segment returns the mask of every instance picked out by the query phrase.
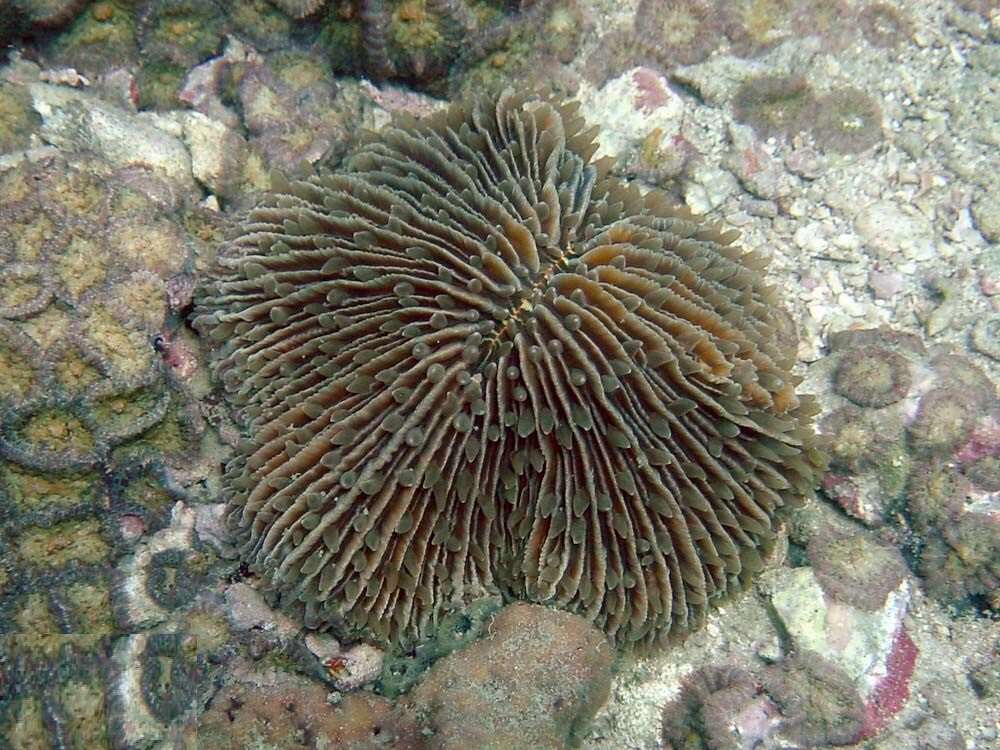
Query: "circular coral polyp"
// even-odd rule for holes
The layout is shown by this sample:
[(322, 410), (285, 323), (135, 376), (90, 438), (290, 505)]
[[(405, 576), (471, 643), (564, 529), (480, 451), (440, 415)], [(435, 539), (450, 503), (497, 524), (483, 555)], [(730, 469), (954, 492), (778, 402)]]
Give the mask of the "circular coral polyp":
[(838, 366), (834, 376), (834, 388), (837, 393), (861, 407), (884, 407), (896, 402), (904, 397), (912, 384), (912, 376), (910, 364), (902, 355), (882, 347), (859, 347), (845, 354)]
[(825, 529), (810, 541), (807, 552), (817, 578), (825, 593), (832, 598), (866, 611), (876, 611), (883, 607), (889, 594), (898, 588), (907, 575), (906, 564), (895, 547), (874, 540), (863, 534), (842, 532), (831, 529)]
[(646, 195), (606, 174), (607, 163), (590, 161), (597, 145), (573, 107), (505, 95), (415, 121), (397, 121), (354, 155), (345, 173), (275, 184), (275, 193), (248, 216), (242, 235), (222, 252), (216, 281), (200, 296), (196, 326), (220, 346), (214, 370), (246, 423), (247, 435), (225, 475), (231, 519), (246, 558), (312, 626), (358, 626), (384, 638), (427, 633), (448, 605), (488, 593), (552, 604), (585, 615), (616, 641), (648, 643), (695, 626), (711, 602), (744, 585), (774, 538), (774, 518), (782, 507), (811, 491), (821, 459), (812, 445), (813, 402), (795, 394), (794, 346), (773, 292), (760, 281), (761, 258), (732, 244), (734, 235), (700, 223), (655, 191)]

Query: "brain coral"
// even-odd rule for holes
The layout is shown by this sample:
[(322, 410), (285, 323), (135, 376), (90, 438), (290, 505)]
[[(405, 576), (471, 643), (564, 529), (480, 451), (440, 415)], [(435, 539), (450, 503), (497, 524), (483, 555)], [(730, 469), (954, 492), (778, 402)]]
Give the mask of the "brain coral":
[(619, 642), (653, 642), (694, 626), (710, 603), (747, 582), (773, 538), (779, 508), (811, 491), (821, 459), (811, 443), (812, 400), (795, 395), (792, 337), (773, 291), (760, 281), (761, 258), (732, 244), (733, 235), (696, 222), (659, 192), (645, 194), (606, 174), (607, 162), (590, 160), (597, 145), (573, 106), (521, 99), (508, 93), (420, 121), (397, 121), (354, 155), (345, 173), (275, 184), (276, 192), (250, 214), (240, 237), (221, 252), (217, 277), (199, 297), (196, 326), (220, 345), (214, 370), (249, 429), (225, 475), (230, 513), (244, 556), (312, 626), (362, 627), (381, 637), (419, 635), (429, 630), (447, 606), (487, 591), (554, 605), (583, 614)]

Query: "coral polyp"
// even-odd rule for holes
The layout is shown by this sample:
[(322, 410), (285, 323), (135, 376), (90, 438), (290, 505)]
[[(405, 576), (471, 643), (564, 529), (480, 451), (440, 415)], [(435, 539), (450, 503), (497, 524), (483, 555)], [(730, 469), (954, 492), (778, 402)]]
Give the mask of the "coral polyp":
[(940, 535), (930, 537), (922, 553), (919, 570), (925, 579), (929, 594), (960, 609), (975, 608), (997, 614), (1000, 610), (1000, 520), (996, 514), (983, 514), (971, 512), (959, 515), (956, 520), (940, 528)]
[[(999, 597), (995, 539), (997, 522), (996, 494), (1000, 489), (1000, 408), (994, 383), (967, 357), (938, 350), (930, 354), (915, 336), (883, 328), (845, 331), (830, 335), (831, 356), (815, 367), (815, 374), (828, 381), (835, 406), (820, 422), (820, 432), (828, 442), (832, 464), (822, 483), (827, 495), (849, 515), (873, 527), (889, 524), (898, 528), (913, 568), (921, 575), (930, 596), (960, 611), (995, 611)], [(901, 576), (901, 563), (894, 551), (860, 537), (824, 534), (815, 538), (808, 554), (826, 593), (861, 608), (875, 608)]]
[(864, 610), (876, 611), (883, 607), (889, 594), (899, 588), (907, 574), (907, 567), (899, 552), (892, 546), (876, 541), (865, 533), (849, 533), (825, 529), (813, 536), (808, 548), (808, 556), (816, 577), (827, 596)]
[(210, 57), (221, 46), (224, 18), (221, 8), (212, 0), (150, 0), (138, 4), (135, 21), (137, 41), (141, 54), (151, 61), (174, 64), (183, 68), (188, 68)]
[(817, 145), (826, 151), (844, 154), (859, 154), (882, 142), (882, 111), (878, 101), (868, 94), (855, 88), (845, 88), (832, 91), (819, 99), (816, 106), (816, 121), (812, 129)]
[[(768, 725), (767, 717), (770, 712), (777, 713), (777, 709), (763, 693), (754, 676), (739, 667), (711, 665), (697, 669), (683, 680), (679, 696), (665, 706), (662, 714), (661, 735), (665, 748), (697, 748), (701, 750), (734, 750), (742, 740), (748, 743), (765, 738), (750, 731), (741, 731), (755, 725), (762, 728)], [(749, 718), (748, 727), (741, 726), (743, 717)]]
[(544, 28), (555, 10), (556, 3), (520, 4), (462, 0), (365, 0), (356, 2), (330, 3), (320, 17), (317, 48), (326, 54), (335, 72), (363, 75), (377, 81), (394, 79), (437, 92), (457, 89), (464, 74), (492, 55), (496, 64), (507, 64), (507, 57), (526, 58), (526, 39), (544, 41)]
[(875, 2), (867, 5), (861, 10), (858, 17), (863, 35), (868, 42), (874, 46), (884, 48), (892, 48), (897, 46), (908, 39), (912, 32), (910, 21), (901, 12), (891, 5), (880, 2)]
[(741, 85), (734, 96), (733, 109), (735, 118), (752, 126), (763, 138), (783, 136), (788, 137), (811, 127), (814, 121), (816, 106), (815, 95), (805, 79), (797, 76), (769, 76), (753, 77)]
[(939, 387), (932, 390), (921, 399), (917, 414), (908, 428), (911, 442), (918, 451), (928, 453), (945, 454), (953, 450), (967, 438), (975, 422), (982, 412), (983, 400), (974, 390), (952, 387)]
[(674, 64), (691, 64), (703, 61), (720, 43), (720, 36), (711, 34), (711, 22), (717, 11), (713, 3), (702, 0), (642, 0), (636, 13), (635, 30), (639, 39), (648, 46), (656, 49), (658, 55)]
[(912, 383), (912, 375), (910, 363), (900, 354), (883, 347), (858, 347), (848, 352), (840, 361), (834, 376), (834, 390), (860, 407), (882, 407), (900, 401), (909, 390)]
[(784, 717), (780, 734), (799, 747), (817, 747), (831, 745), (847, 745), (856, 741), (864, 725), (865, 707), (850, 677), (836, 664), (813, 651), (801, 650), (766, 668), (762, 679), (764, 691), (779, 707)]

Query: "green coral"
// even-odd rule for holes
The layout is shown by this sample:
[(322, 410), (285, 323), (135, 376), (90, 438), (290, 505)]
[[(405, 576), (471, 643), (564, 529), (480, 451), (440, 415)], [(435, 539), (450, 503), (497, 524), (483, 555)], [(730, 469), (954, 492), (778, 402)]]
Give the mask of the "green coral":
[[(38, 704), (58, 724), (67, 747), (96, 748), (114, 745), (105, 690), (115, 673), (107, 668), (111, 639), (133, 623), (120, 603), (127, 587), (111, 585), (112, 568), (125, 569), (131, 547), (144, 532), (155, 533), (166, 524), (181, 494), (163, 466), (197, 450), (199, 426), (177, 381), (169, 376), (164, 358), (153, 346), (153, 333), (166, 323), (169, 313), (165, 282), (190, 261), (179, 218), (164, 207), (156, 178), (120, 172), (93, 156), (76, 156), (71, 162), (61, 157), (19, 163), (0, 172), (0, 277), (8, 294), (0, 310), (0, 664), (4, 685), (17, 685), (0, 699), (0, 735), (26, 746), (52, 747), (51, 726), (35, 722)], [(201, 563), (184, 568), (193, 582), (201, 579), (209, 570)]]
[(358, 71), (362, 53), (361, 47), (362, 35), (361, 26), (359, 22), (343, 18), (338, 14), (331, 11), (323, 23), (318, 38), (318, 45), (328, 59), (333, 70), (339, 73), (349, 73)]
[(816, 100), (811, 88), (803, 77), (765, 75), (749, 79), (742, 84), (735, 94), (733, 108), (736, 119), (752, 126), (762, 138), (789, 136), (809, 128), (815, 118)]
[(287, 41), (295, 29), (295, 24), (290, 18), (281, 12), (271, 3), (266, 0), (228, 0), (227, 5), (227, 18), (240, 37), (249, 40), (256, 48), (264, 50), (276, 50), (287, 45)]
[(61, 64), (70, 65), (89, 75), (101, 73), (134, 60), (136, 55), (134, 13), (134, 0), (105, 0), (94, 4), (87, 12), (80, 13), (66, 30), (53, 38), (48, 50), (53, 59)]
[(141, 110), (167, 110), (179, 108), (180, 103), (177, 97), (186, 73), (185, 67), (168, 61), (151, 61), (143, 65), (139, 70), (136, 77), (136, 87), (138, 94), (138, 105)]
[(225, 29), (225, 18), (212, 0), (147, 0), (140, 8), (137, 15), (137, 42), (144, 59), (170, 63), (189, 68), (207, 59), (220, 49)]

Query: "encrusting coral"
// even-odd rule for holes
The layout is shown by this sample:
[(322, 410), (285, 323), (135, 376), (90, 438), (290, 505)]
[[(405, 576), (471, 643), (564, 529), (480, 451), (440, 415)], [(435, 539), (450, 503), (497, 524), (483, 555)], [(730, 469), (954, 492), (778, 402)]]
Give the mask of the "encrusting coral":
[(929, 538), (922, 552), (919, 568), (930, 594), (943, 602), (960, 607), (971, 605), (984, 611), (1000, 612), (1000, 523), (996, 515), (966, 513), (960, 515), (949, 524), (941, 527), (938, 534)]
[(696, 222), (657, 191), (645, 195), (606, 174), (607, 162), (590, 160), (597, 145), (572, 106), (522, 99), (509, 93), (388, 128), (354, 155), (347, 172), (290, 182), (277, 178), (273, 195), (249, 214), (241, 235), (221, 253), (216, 280), (201, 292), (195, 326), (219, 346), (213, 370), (248, 429), (225, 475), (231, 523), (245, 558), (311, 626), (366, 629), (383, 638), (421, 635), (431, 629), (445, 607), (491, 591), (582, 613), (618, 643), (653, 643), (696, 626), (710, 603), (745, 585), (774, 540), (776, 514), (811, 492), (822, 458), (812, 445), (813, 400), (795, 395), (794, 340), (773, 290), (760, 281), (761, 257), (732, 244), (735, 235)]
[[(53, 67), (71, 67), (91, 77), (125, 64), (135, 72), (139, 102), (143, 108), (177, 108), (182, 103), (176, 98), (190, 69), (223, 51), (227, 38), (237, 38), (262, 51), (300, 51), (330, 66), (336, 74), (363, 76), (375, 81), (393, 80), (440, 93), (461, 91), (467, 74), (478, 65), (480, 69), (473, 85), (495, 78), (498, 71), (534, 70), (542, 59), (546, 69), (560, 77), (559, 65), (552, 62), (553, 52), (563, 58), (575, 52), (581, 25), (576, 23), (575, 0), (547, 0), (530, 3), (511, 3), (500, 0), (331, 0), (137, 0), (129, 2), (66, 0), (14, 0), (14, 8), (0, 14), (0, 45), (25, 36), (33, 54)], [(47, 33), (54, 26), (68, 27), (60, 34)], [(558, 20), (568, 14), (573, 21)]]
[(906, 564), (896, 548), (872, 538), (868, 534), (857, 532), (847, 532), (829, 528), (814, 535), (808, 546), (808, 557), (820, 585), (828, 597), (864, 610), (876, 611), (883, 607), (888, 596), (901, 585), (907, 574)]
[(863, 91), (850, 87), (831, 91), (817, 101), (816, 120), (812, 129), (816, 143), (823, 151), (845, 154), (859, 154), (882, 142), (882, 110), (877, 100)]
[(780, 727), (782, 737), (803, 748), (846, 745), (856, 741), (864, 725), (865, 707), (850, 677), (836, 664), (812, 651), (800, 650), (765, 669), (762, 676), (763, 689), (780, 709), (783, 717)]
[(860, 407), (882, 407), (897, 402), (906, 395), (912, 383), (912, 369), (908, 360), (902, 355), (888, 348), (879, 346), (858, 346), (847, 351), (841, 359), (834, 374), (833, 390)]
[(665, 750), (737, 750), (765, 739), (777, 710), (763, 694), (753, 675), (735, 666), (709, 665), (695, 670), (684, 679), (678, 697), (665, 706), (662, 715), (661, 734)]
[(885, 48), (894, 48), (910, 37), (912, 32), (910, 20), (893, 6), (883, 2), (873, 2), (862, 8), (858, 15), (858, 20), (863, 34), (868, 43), (876, 47)]
[[(92, 155), (26, 160), (0, 170), (0, 736), (16, 747), (128, 747), (112, 729), (111, 695), (126, 694), (109, 664), (113, 639), (142, 626), (123, 606), (124, 598), (149, 595), (144, 617), (186, 607), (188, 590), (173, 585), (174, 579), (197, 579), (196, 557), (179, 552), (157, 555), (125, 571), (143, 533), (156, 533), (171, 521), (171, 508), (184, 494), (167, 476), (168, 468), (191, 456), (202, 423), (192, 414), (187, 392), (154, 342), (168, 326), (169, 290), (188, 259), (188, 247), (171, 219), (174, 208), (159, 202), (156, 178), (128, 169), (117, 170)], [(132, 668), (151, 670), (163, 654), (136, 648)], [(188, 689), (162, 675), (161, 693)]]
[(655, 0), (642, 0), (636, 12), (635, 29), (635, 38), (637, 42), (676, 64), (690, 64), (703, 61), (721, 42), (718, 29), (713, 29), (711, 21), (719, 11), (708, 2), (683, 0), (679, 2)]
[[(969, 611), (994, 612), (1000, 604), (1000, 567), (997, 562), (995, 494), (1000, 488), (1000, 409), (994, 382), (967, 357), (941, 351), (928, 352), (917, 337), (886, 328), (835, 332), (829, 336), (831, 355), (816, 365), (808, 380), (817, 389), (831, 386), (830, 409), (820, 421), (819, 431), (832, 459), (822, 484), (825, 494), (851, 516), (870, 526), (903, 525), (905, 544), (913, 566), (923, 579), (928, 593), (946, 605)], [(864, 608), (876, 607), (900, 579), (902, 564), (892, 549), (879, 549), (859, 536), (819, 535), (810, 548), (810, 556), (827, 594)]]
[(754, 77), (744, 82), (735, 93), (733, 104), (734, 116), (737, 120), (749, 124), (764, 138), (780, 136), (790, 136), (809, 127), (814, 120), (816, 107), (816, 98), (809, 84), (801, 76), (786, 76), (766, 75)]
[(819, 98), (804, 78), (797, 75), (758, 75), (745, 80), (737, 90), (733, 99), (733, 112), (736, 119), (752, 126), (762, 138), (779, 137), (789, 138), (804, 131), (811, 133), (817, 145), (824, 151), (843, 154), (858, 154), (880, 143), (882, 139), (882, 114), (880, 105), (874, 98), (859, 90), (852, 88), (835, 89)]

